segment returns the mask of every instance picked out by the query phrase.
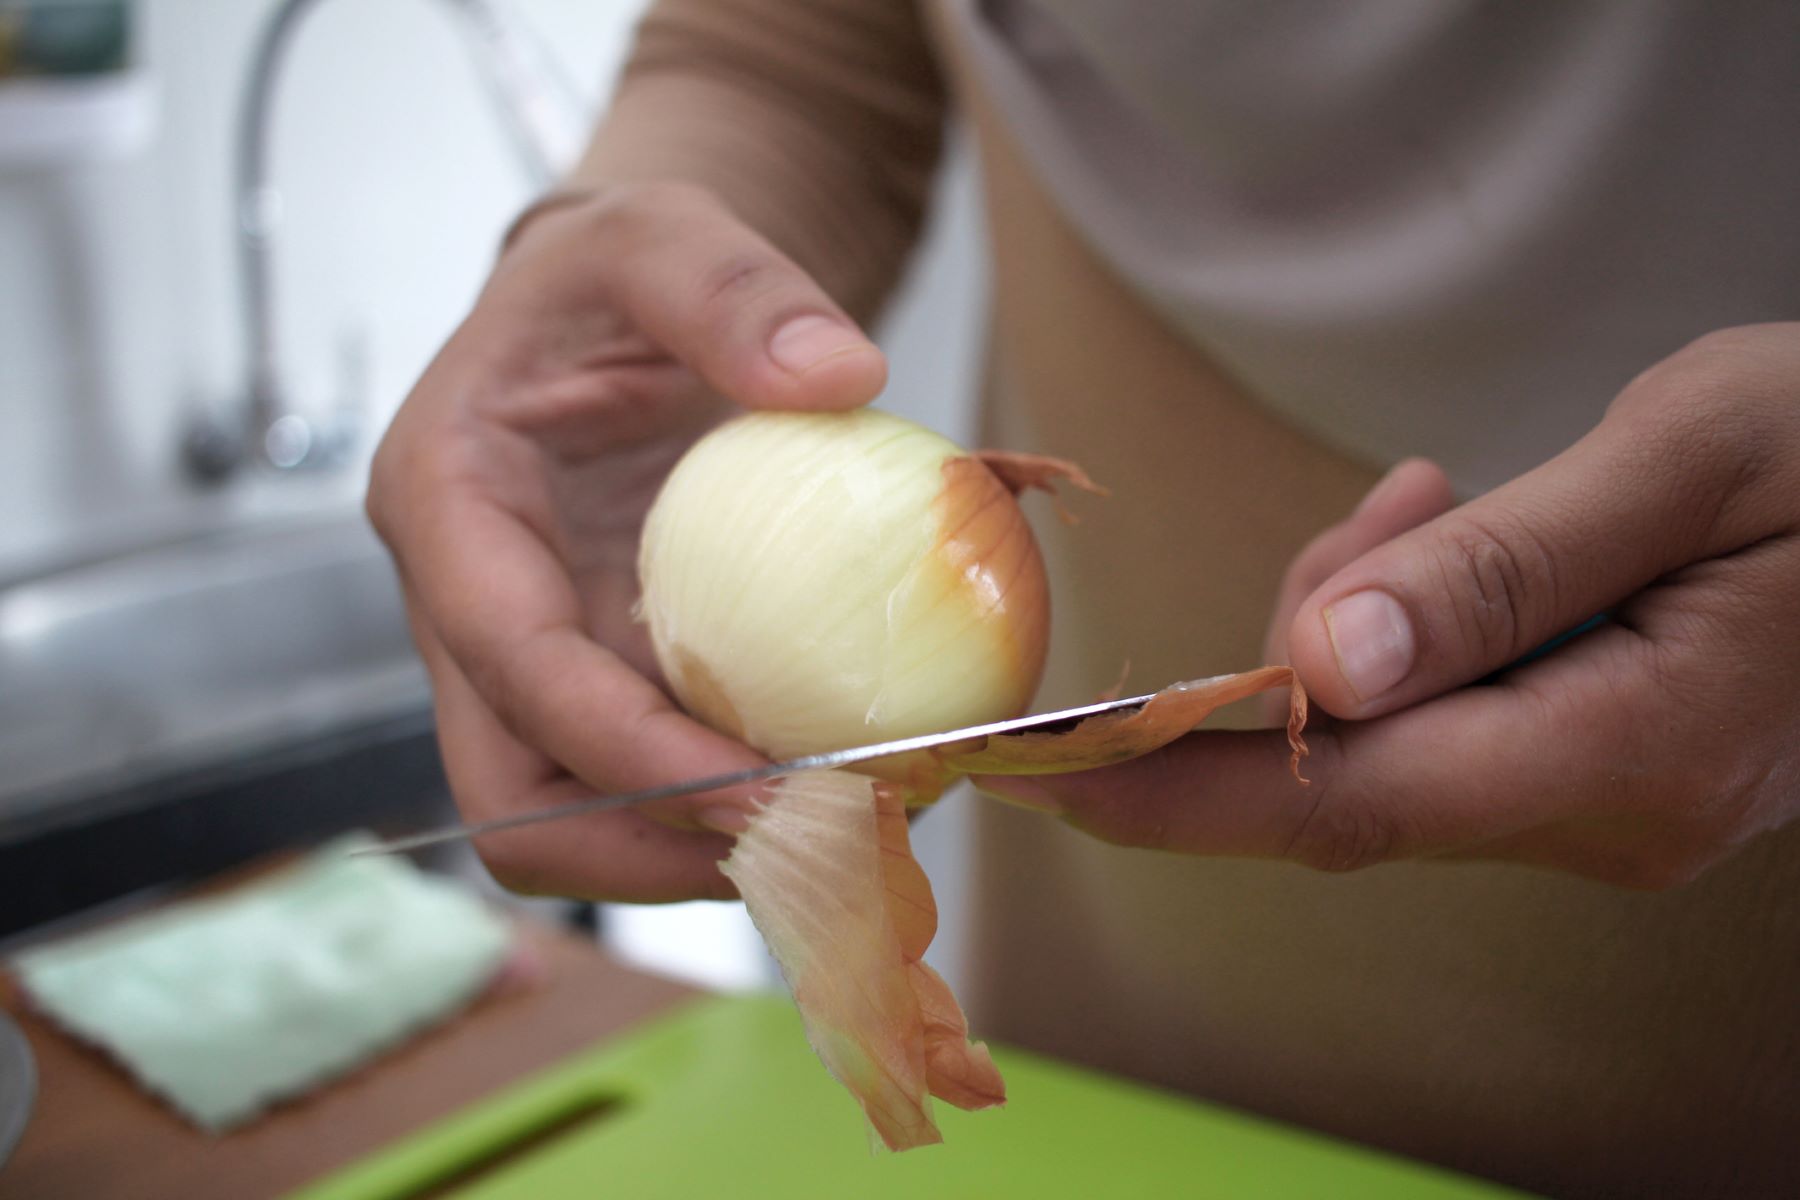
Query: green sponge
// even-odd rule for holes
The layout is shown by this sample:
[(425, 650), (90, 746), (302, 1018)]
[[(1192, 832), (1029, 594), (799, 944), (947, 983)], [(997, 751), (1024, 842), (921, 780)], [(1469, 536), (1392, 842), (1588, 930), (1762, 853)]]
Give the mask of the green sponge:
[(491, 979), (508, 950), (506, 922), (460, 886), (424, 875), (403, 859), (346, 856), (361, 838), (318, 849), (294, 870), (225, 897), (185, 903), (136, 920), (22, 954), (12, 964), (36, 1006), (66, 1029), (108, 1051), (142, 1084), (204, 1129), (221, 1133), (278, 1100), (301, 1094), (461, 1006)]

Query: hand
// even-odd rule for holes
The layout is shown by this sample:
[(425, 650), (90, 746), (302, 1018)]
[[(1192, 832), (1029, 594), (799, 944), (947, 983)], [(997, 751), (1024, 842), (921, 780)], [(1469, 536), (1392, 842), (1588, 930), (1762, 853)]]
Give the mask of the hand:
[[(471, 312), (406, 399), (376, 455), (368, 499), (370, 517), (397, 560), (414, 635), (432, 678), (441, 749), (457, 804), (470, 822), (508, 815), (593, 793), (631, 789), (760, 764), (759, 755), (683, 716), (662, 692), (645, 634), (632, 620), (640, 523), (663, 478), (690, 442), (741, 404), (751, 408), (840, 409), (866, 403), (882, 388), (886, 367), (880, 352), (802, 271), (697, 188), (655, 184), (545, 207), (516, 234)], [(608, 899), (660, 901), (733, 894), (715, 866), (742, 822), (741, 797), (715, 793), (487, 836), (477, 846), (496, 878), (516, 890)]]
[[(1292, 783), (1280, 732), (1202, 732), (1136, 762), (1059, 778), (980, 780), (982, 787), (1061, 814), (1076, 827), (1112, 842), (1186, 852), (1288, 858), (1333, 871), (1418, 855), (1499, 859), (1547, 866), (1622, 885), (1658, 889), (1687, 881), (1752, 838), (1800, 814), (1800, 520), (1800, 323), (1731, 329), (1705, 337), (1631, 382), (1591, 433), (1557, 458), (1484, 496), (1440, 515), (1448, 494), (1436, 470), (1418, 462), (1397, 468), (1351, 520), (1300, 556), (1284, 591), (1293, 615), (1276, 628), (1316, 706), (1337, 717), (1308, 728), (1310, 788)], [(1468, 686), (1602, 611), (1609, 622), (1487, 686)]]

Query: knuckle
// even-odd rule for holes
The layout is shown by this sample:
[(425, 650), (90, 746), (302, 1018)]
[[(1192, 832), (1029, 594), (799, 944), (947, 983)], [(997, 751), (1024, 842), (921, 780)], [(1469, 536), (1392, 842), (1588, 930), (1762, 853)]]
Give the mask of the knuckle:
[(398, 444), (396, 427), (392, 426), (379, 443), (371, 459), (368, 481), (363, 500), (363, 510), (366, 518), (378, 538), (392, 551), (396, 548), (398, 536), (395, 519), (404, 506), (395, 504), (393, 494), (400, 486), (398, 477), (403, 456)]
[[(541, 655), (537, 653), (538, 635), (526, 634), (490, 651), (458, 655), (466, 677), (494, 718), (509, 735), (528, 744), (534, 744), (532, 715), (540, 692), (544, 689), (545, 678)], [(453, 625), (445, 631), (453, 651), (459, 646), (473, 646), (480, 643), (480, 631), (466, 631)]]
[(1290, 853), (1291, 859), (1314, 870), (1335, 874), (1359, 871), (1394, 858), (1398, 840), (1392, 823), (1378, 811), (1368, 807), (1323, 803), (1314, 807), (1296, 834)]
[[(1724, 506), (1746, 483), (1788, 465), (1788, 441), (1800, 428), (1800, 411), (1793, 382), (1800, 367), (1785, 338), (1771, 339), (1762, 327), (1736, 327), (1706, 333), (1633, 379), (1614, 401), (1608, 415), (1634, 434), (1644, 467), (1673, 480), (1683, 493)], [(1786, 431), (1789, 437), (1771, 436), (1773, 431)]]
[(1705, 333), (1641, 372), (1628, 383), (1614, 402), (1614, 409), (1628, 414), (1647, 409), (1659, 409), (1691, 397), (1714, 393), (1733, 371), (1746, 346), (1745, 330), (1727, 329)]
[(1765, 457), (1766, 429), (1763, 423), (1762, 404), (1743, 388), (1721, 377), (1691, 380), (1660, 399), (1655, 427), (1647, 432), (1647, 450), (1696, 483), (1704, 483), (1724, 470), (1726, 487), (1734, 486), (1744, 464), (1760, 464)]
[(786, 290), (793, 281), (792, 270), (771, 252), (750, 246), (721, 258), (707, 269), (699, 282), (698, 301), (701, 311), (715, 322), (737, 321), (746, 310), (754, 308)]
[(523, 840), (506, 838), (485, 839), (475, 850), (484, 868), (498, 885), (509, 892), (526, 896), (542, 894), (543, 889), (536, 857), (525, 850)]
[(480, 694), (500, 727), (517, 740), (525, 740), (529, 732), (526, 716), (525, 685), (519, 680), (517, 671), (472, 666), (466, 670), (471, 683)]
[(1703, 369), (1720, 363), (1729, 364), (1738, 360), (1745, 354), (1756, 352), (1761, 339), (1758, 331), (1751, 327), (1728, 327), (1708, 331), (1691, 340), (1673, 355), (1669, 361), (1678, 366)]
[(1464, 515), (1447, 524), (1439, 564), (1452, 605), (1456, 637), (1463, 646), (1483, 661), (1500, 662), (1524, 650), (1520, 642), (1533, 612), (1556, 610), (1557, 567), (1549, 547), (1525, 526), (1502, 528), (1490, 520)]
[(379, 540), (391, 550), (394, 544), (393, 530), (391, 524), (379, 451), (371, 467), (369, 484), (363, 497), (363, 510), (365, 518)]
[(1314, 739), (1313, 758), (1323, 760), (1313, 772), (1313, 802), (1289, 840), (1284, 857), (1315, 870), (1330, 873), (1349, 873), (1400, 857), (1404, 840), (1396, 817), (1388, 807), (1371, 800), (1362, 790), (1354, 791), (1332, 783), (1336, 772), (1331, 769), (1331, 760), (1337, 756), (1331, 738)]

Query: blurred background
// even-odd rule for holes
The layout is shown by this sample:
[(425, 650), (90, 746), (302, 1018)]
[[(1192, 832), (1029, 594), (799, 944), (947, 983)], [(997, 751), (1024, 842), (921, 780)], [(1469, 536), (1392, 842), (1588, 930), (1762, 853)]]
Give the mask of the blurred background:
[[(354, 827), (398, 833), (448, 816), (422, 675), (406, 637), (389, 566), (359, 514), (368, 457), (392, 410), (472, 301), (507, 223), (573, 151), (627, 51), (640, 0), (134, 0), (0, 0), (0, 882), (0, 951), (277, 850), (309, 846)], [(971, 173), (959, 154), (945, 173), (925, 253), (878, 334), (895, 368), (885, 405), (966, 441), (983, 290)], [(660, 971), (723, 988), (768, 982), (770, 967), (736, 906), (603, 911), (590, 925), (618, 955)], [(961, 937), (963, 796), (917, 824), (916, 843), (945, 910), (934, 960), (956, 982)], [(432, 865), (480, 879), (468, 855), (450, 853)], [(547, 916), (588, 922), (593, 914), (535, 903)]]

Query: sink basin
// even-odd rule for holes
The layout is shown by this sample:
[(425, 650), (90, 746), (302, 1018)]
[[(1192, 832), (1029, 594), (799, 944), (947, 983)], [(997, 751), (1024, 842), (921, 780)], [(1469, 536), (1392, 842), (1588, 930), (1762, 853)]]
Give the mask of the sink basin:
[(357, 514), (164, 544), (0, 589), (0, 826), (50, 818), (70, 798), (105, 791), (109, 786), (266, 749), (270, 746), (424, 707), (429, 697), (425, 674), (410, 644), (390, 561)]
[(428, 680), (410, 642), (391, 562), (357, 511), (171, 540), (0, 585), (0, 877), (7, 881), (0, 936), (148, 887), (227, 868), (245, 858), (319, 839), (351, 827), (403, 828), (442, 813), (448, 804), (431, 729)]

